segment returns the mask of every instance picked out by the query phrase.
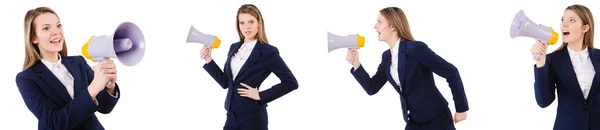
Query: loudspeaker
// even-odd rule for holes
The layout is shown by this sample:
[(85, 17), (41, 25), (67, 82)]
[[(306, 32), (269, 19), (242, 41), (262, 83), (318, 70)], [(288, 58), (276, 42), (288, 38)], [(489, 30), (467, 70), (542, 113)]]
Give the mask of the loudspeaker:
[(129, 22), (124, 22), (117, 27), (115, 31), (112, 35), (107, 35), (93, 36), (83, 45), (82, 50), (83, 56), (87, 59), (91, 60), (95, 62), (99, 62), (111, 58), (117, 58), (123, 65), (128, 66), (134, 66), (138, 64), (142, 59), (144, 55), (145, 51), (146, 44), (144, 36), (142, 32), (138, 26), (133, 23)]
[[(206, 46), (210, 46), (212, 50), (213, 49), (220, 47), (221, 41), (218, 37), (213, 35), (205, 34), (199, 31), (192, 25), (189, 30), (186, 42), (189, 43), (198, 43), (202, 44)], [(204, 57), (205, 56), (201, 55), (201, 58), (204, 59)]]
[[(355, 49), (353, 48), (359, 49), (363, 47), (364, 47), (365, 42), (365, 38), (362, 36), (358, 34), (349, 35), (343, 36), (333, 34), (329, 32), (327, 32), (328, 36), (328, 51), (329, 53), (335, 50), (342, 48)], [(348, 61), (351, 65), (353, 61), (350, 60)]]
[[(547, 42), (550, 45), (554, 45), (558, 40), (558, 33), (554, 31), (551, 27), (549, 27), (539, 24), (537, 24), (528, 18), (525, 14), (523, 10), (520, 10), (515, 16), (512, 22), (510, 30), (510, 36), (511, 38), (520, 37), (525, 37), (534, 38), (534, 39)], [(534, 53), (533, 55), (535, 60), (539, 60), (540, 54), (538, 53)]]

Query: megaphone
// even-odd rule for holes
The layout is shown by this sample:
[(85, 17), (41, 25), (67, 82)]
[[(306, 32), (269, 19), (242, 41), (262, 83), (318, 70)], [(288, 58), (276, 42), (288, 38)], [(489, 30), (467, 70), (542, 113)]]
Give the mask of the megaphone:
[[(365, 42), (365, 38), (362, 36), (358, 34), (349, 35), (343, 36), (333, 34), (329, 32), (327, 32), (328, 36), (328, 51), (329, 53), (335, 50), (342, 48), (355, 49), (359, 49), (363, 47), (364, 47)], [(353, 61), (350, 60), (348, 61), (351, 65)]]
[(142, 59), (144, 55), (146, 46), (145, 39), (139, 27), (133, 23), (129, 22), (124, 22), (118, 26), (115, 32), (111, 35), (107, 35), (93, 36), (83, 45), (82, 49), (82, 53), (85, 58), (91, 60), (95, 62), (100, 62), (107, 59), (112, 58), (117, 58), (123, 65), (128, 66), (134, 66), (138, 64)]
[[(218, 37), (213, 35), (205, 34), (199, 31), (192, 25), (190, 28), (187, 38), (187, 43), (198, 43), (206, 45), (204, 46), (208, 46), (212, 49), (218, 48), (220, 45), (221, 41)], [(205, 55), (201, 55), (201, 58), (204, 59)]]
[[(558, 40), (558, 33), (554, 31), (551, 27), (549, 27), (539, 24), (537, 24), (529, 19), (525, 14), (523, 10), (520, 10), (515, 16), (512, 22), (512, 24), (510, 30), (510, 36), (511, 38), (520, 37), (528, 37), (533, 38), (537, 40), (545, 41), (550, 45), (554, 45)], [(540, 54), (538, 53), (534, 53), (533, 55), (535, 60), (539, 60)]]

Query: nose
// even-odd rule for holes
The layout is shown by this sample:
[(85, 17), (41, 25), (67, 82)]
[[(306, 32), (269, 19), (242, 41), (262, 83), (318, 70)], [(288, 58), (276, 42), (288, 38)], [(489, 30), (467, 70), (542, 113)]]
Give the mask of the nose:
[(376, 24), (373, 26), (375, 30), (376, 28), (377, 30), (377, 24)]

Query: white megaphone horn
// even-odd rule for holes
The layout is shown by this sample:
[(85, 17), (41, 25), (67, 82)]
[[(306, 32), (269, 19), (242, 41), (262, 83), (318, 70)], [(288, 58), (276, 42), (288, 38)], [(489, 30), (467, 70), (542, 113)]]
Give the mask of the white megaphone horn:
[[(534, 39), (547, 42), (550, 45), (554, 45), (558, 40), (558, 33), (554, 31), (551, 27), (549, 27), (539, 24), (537, 24), (529, 19), (525, 14), (523, 10), (520, 10), (515, 16), (512, 22), (510, 30), (510, 36), (511, 38), (520, 37), (527, 37), (534, 38)], [(541, 54), (537, 53), (533, 53), (534, 60), (538, 60)]]
[(145, 51), (146, 44), (144, 36), (141, 30), (138, 26), (133, 23), (129, 22), (124, 22), (119, 25), (116, 29), (113, 34), (109, 35), (92, 36), (82, 47), (82, 53), (85, 58), (91, 60), (95, 62), (100, 62), (107, 59), (113, 58), (117, 58), (123, 65), (128, 66), (134, 66), (138, 64), (143, 58)]
[[(211, 49), (214, 49), (219, 47), (221, 43), (221, 41), (218, 37), (213, 35), (205, 34), (199, 31), (192, 25), (190, 28), (187, 38), (187, 43), (199, 43), (204, 45), (205, 46), (211, 47)], [(201, 55), (201, 58), (204, 59), (205, 55)]]
[[(345, 36), (336, 35), (329, 32), (327, 32), (328, 36), (328, 52), (332, 52), (334, 50), (341, 49), (339, 48), (358, 49), (364, 47), (365, 42), (365, 38), (362, 36), (358, 34), (349, 35)], [(351, 65), (353, 61), (350, 60), (348, 61)]]

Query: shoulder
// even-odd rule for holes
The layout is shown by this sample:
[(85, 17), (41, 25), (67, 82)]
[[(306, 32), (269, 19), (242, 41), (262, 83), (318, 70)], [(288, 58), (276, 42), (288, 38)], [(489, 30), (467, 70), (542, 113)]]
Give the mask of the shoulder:
[(71, 56), (63, 57), (64, 59), (62, 60), (68, 60), (66, 61), (74, 63), (79, 64), (83, 64), (87, 65), (87, 61), (86, 60), (83, 56), (79, 55), (75, 55), (77, 56)]
[(427, 44), (421, 41), (413, 40), (408, 40), (406, 41), (402, 41), (401, 44), (406, 44), (404, 45), (408, 48), (406, 49), (412, 50), (416, 49), (429, 48)]
[(269, 53), (279, 53), (279, 51), (277, 47), (270, 44), (262, 44), (263, 48), (263, 51)]
[(19, 80), (26, 79), (31, 79), (35, 77), (35, 74), (33, 70), (33, 67), (29, 67), (31, 68), (28, 68), (18, 73), (17, 74), (15, 78), (17, 79), (14, 79), (18, 82)]

